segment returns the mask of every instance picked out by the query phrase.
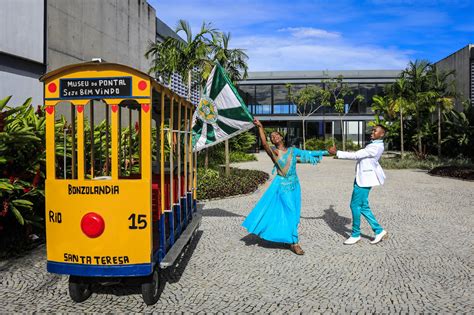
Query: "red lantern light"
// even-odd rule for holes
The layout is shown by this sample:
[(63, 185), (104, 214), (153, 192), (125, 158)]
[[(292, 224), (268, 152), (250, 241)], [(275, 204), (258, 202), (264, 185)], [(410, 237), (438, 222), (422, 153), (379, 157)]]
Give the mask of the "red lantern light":
[(57, 88), (57, 87), (55, 83), (50, 83), (48, 86), (48, 90), (51, 94), (52, 93), (56, 92)]
[(143, 91), (144, 90), (147, 88), (147, 83), (145, 81), (141, 80), (138, 84), (138, 88)]
[(103, 232), (105, 228), (105, 223), (103, 219), (99, 214), (92, 212), (85, 214), (81, 221), (81, 228), (84, 234), (87, 236), (91, 238), (95, 238), (101, 235)]

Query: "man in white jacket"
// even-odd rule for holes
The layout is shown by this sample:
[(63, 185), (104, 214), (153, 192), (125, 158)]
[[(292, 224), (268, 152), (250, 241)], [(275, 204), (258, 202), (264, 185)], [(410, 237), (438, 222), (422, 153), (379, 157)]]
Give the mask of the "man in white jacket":
[(354, 183), (354, 187), (350, 207), (351, 207), (353, 222), (351, 236), (343, 243), (347, 245), (352, 245), (356, 243), (361, 239), (360, 234), (360, 218), (362, 214), (366, 219), (375, 233), (375, 237), (371, 244), (376, 244), (387, 237), (387, 233), (379, 224), (373, 214), (369, 206), (368, 196), (370, 191), (373, 186), (383, 185), (385, 178), (384, 171), (378, 162), (384, 150), (383, 137), (386, 131), (383, 126), (377, 125), (372, 130), (371, 137), (372, 141), (363, 149), (353, 152), (338, 151), (335, 146), (328, 150), (330, 154), (336, 154), (338, 159), (348, 159), (357, 160), (356, 167), (356, 177)]

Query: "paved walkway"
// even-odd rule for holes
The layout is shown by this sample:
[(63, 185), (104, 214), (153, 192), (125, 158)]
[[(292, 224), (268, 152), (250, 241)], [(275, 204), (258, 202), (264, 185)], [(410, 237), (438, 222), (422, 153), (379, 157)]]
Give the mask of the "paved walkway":
[[(362, 242), (354, 246), (343, 246), (342, 242), (350, 231), (350, 211), (348, 207), (353, 181), (354, 162), (326, 159), (318, 166), (298, 165), (303, 194), (300, 239), (306, 255), (297, 257), (284, 246), (263, 241), (246, 233), (239, 225), (262, 194), (265, 188), (252, 195), (208, 202), (203, 205), (203, 220), (200, 231), (178, 264), (163, 275), (166, 280), (160, 302), (148, 308), (143, 302), (138, 288), (115, 285), (95, 288), (95, 293), (84, 303), (74, 304), (67, 295), (67, 277), (49, 274), (45, 270), (45, 248), (37, 249), (27, 257), (10, 261), (0, 268), (0, 312), (38, 311), (43, 312), (180, 312), (257, 312), (304, 313), (327, 312), (350, 313), (354, 312), (383, 313), (407, 312), (440, 313), (474, 313), (474, 305), (472, 277), (473, 271), (474, 183), (447, 178), (431, 177), (421, 170), (388, 170), (386, 186), (371, 191), (371, 204), (377, 218), (390, 234), (390, 238), (378, 245), (369, 245), (372, 234), (367, 224), (363, 221), (362, 230), (366, 235)], [(261, 169), (270, 172), (272, 166), (264, 155), (258, 155), (261, 161), (242, 164), (238, 167)]]

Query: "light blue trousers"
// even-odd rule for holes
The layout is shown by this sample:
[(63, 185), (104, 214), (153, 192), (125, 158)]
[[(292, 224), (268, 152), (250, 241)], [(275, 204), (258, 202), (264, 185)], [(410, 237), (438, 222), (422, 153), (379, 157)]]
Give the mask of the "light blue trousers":
[(371, 187), (359, 187), (354, 180), (354, 185), (350, 207), (351, 207), (353, 221), (352, 230), (352, 237), (360, 237), (360, 222), (361, 214), (364, 216), (375, 233), (378, 234), (384, 230), (379, 224), (373, 214), (369, 206), (368, 196), (371, 189)]

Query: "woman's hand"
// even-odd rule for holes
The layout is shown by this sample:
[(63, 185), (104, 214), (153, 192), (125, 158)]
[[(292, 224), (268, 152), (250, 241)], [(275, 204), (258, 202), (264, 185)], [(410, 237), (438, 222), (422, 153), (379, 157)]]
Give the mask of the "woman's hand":
[(253, 122), (256, 127), (259, 128), (263, 128), (263, 126), (260, 121), (256, 118), (254, 118)]

